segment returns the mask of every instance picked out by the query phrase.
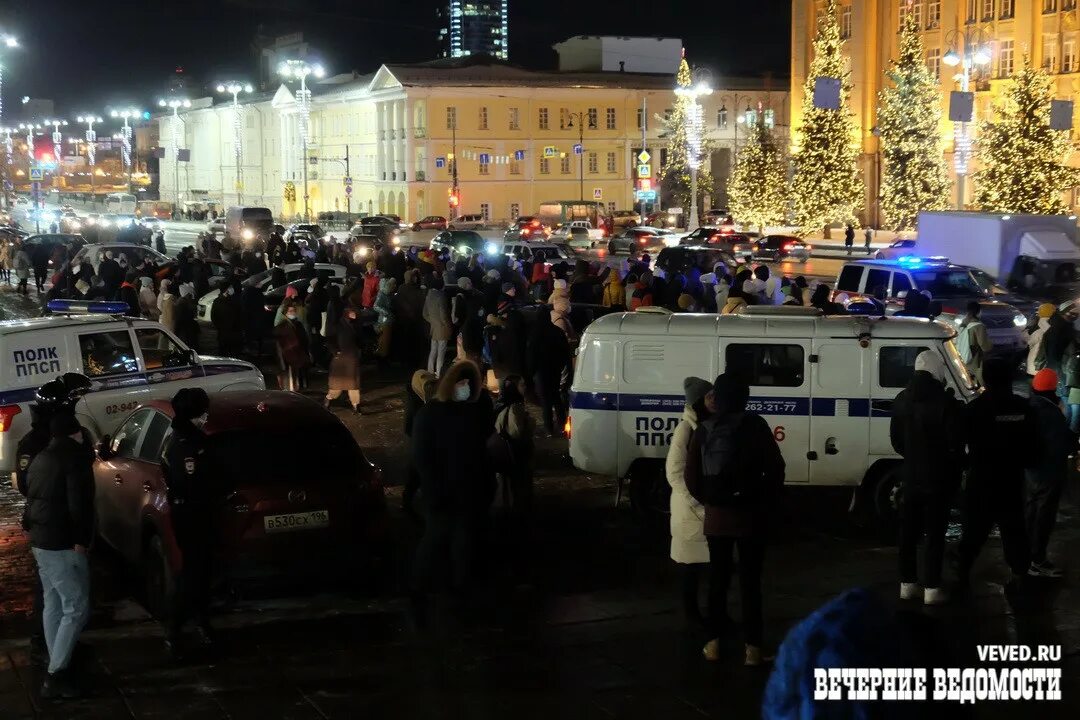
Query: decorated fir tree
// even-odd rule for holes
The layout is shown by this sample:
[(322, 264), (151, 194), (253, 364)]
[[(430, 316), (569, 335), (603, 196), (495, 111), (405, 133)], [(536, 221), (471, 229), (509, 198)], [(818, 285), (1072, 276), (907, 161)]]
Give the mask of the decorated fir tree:
[[(826, 0), (824, 10), (813, 45), (814, 55), (804, 87), (804, 101), (793, 184), (795, 219), (805, 232), (815, 231), (832, 222), (855, 222), (855, 211), (862, 205), (864, 188), (857, 165), (858, 150), (855, 144), (857, 139), (852, 114), (848, 106), (851, 83), (842, 55), (842, 45), (836, 0)], [(834, 78), (841, 81), (840, 110), (820, 108), (813, 106), (815, 82), (818, 78)]]
[(728, 185), (729, 204), (732, 215), (742, 223), (758, 227), (762, 233), (765, 226), (781, 224), (785, 218), (788, 202), (788, 185), (786, 155), (783, 145), (773, 132), (758, 121), (750, 130), (750, 136), (745, 146), (741, 149)]
[(977, 153), (980, 169), (975, 175), (976, 188), (975, 203), (985, 211), (1032, 214), (1052, 214), (1067, 211), (1062, 194), (1080, 181), (1080, 172), (1064, 164), (1073, 150), (1068, 131), (1051, 130), (1049, 121), (1052, 83), (1045, 71), (1032, 67), (1025, 58), (1025, 66), (1009, 83), (1001, 100), (995, 107), (996, 119), (981, 123), (977, 143)]
[[(665, 189), (673, 194), (678, 205), (688, 212), (691, 205), (690, 144), (688, 140), (688, 129), (691, 118), (690, 107), (693, 101), (688, 95), (677, 93), (670, 116), (657, 116), (663, 127), (661, 134), (668, 142), (666, 161), (661, 170), (661, 180)], [(711, 197), (713, 181), (709, 168), (709, 160), (712, 150), (712, 144), (703, 134), (700, 146), (700, 155), (702, 162), (697, 172), (697, 184), (700, 206), (707, 208), (710, 203), (700, 202), (702, 197), (707, 198)], [(676, 78), (677, 85), (681, 88), (689, 88), (692, 83), (691, 69), (684, 56), (680, 63)]]
[(893, 230), (914, 229), (919, 210), (942, 210), (949, 207), (950, 185), (940, 130), (941, 113), (940, 94), (935, 79), (923, 60), (923, 50), (915, 13), (908, 12), (900, 36), (900, 53), (886, 74), (892, 85), (880, 92), (877, 123), (881, 147), (882, 169), (880, 202), (885, 226)]

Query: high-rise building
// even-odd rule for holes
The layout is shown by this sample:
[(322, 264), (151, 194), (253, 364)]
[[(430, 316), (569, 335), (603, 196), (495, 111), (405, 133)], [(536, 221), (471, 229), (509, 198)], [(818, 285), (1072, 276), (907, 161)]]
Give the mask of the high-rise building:
[(455, 58), (482, 54), (505, 60), (509, 57), (508, 40), (508, 0), (449, 0), (447, 8), (439, 13), (443, 24), (440, 34), (443, 56)]

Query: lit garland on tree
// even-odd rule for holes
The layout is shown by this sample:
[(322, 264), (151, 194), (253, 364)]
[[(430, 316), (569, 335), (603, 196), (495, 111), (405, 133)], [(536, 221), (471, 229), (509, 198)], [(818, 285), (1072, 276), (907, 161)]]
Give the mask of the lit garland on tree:
[[(666, 162), (661, 169), (661, 179), (665, 187), (675, 196), (677, 203), (688, 211), (691, 206), (691, 178), (689, 161), (691, 150), (687, 131), (688, 123), (693, 121), (690, 108), (693, 101), (687, 93), (676, 93), (671, 117), (657, 116), (663, 127), (661, 135), (668, 141)], [(707, 160), (711, 157), (713, 143), (703, 136), (697, 153), (704, 160), (697, 171), (697, 185), (699, 197), (711, 197), (713, 181)], [(679, 88), (689, 88), (693, 82), (690, 68), (684, 56), (681, 61), (676, 78)]]
[(1073, 149), (1067, 132), (1050, 128), (1051, 79), (1043, 70), (1032, 68), (1026, 58), (1024, 67), (1009, 83), (1004, 95), (995, 108), (997, 120), (981, 122), (977, 153), (981, 168), (976, 174), (975, 203), (985, 211), (1027, 214), (1058, 214), (1068, 210), (1062, 199), (1063, 193), (1080, 182), (1080, 172), (1064, 164)]
[[(827, 0), (814, 42), (814, 55), (804, 87), (804, 104), (798, 156), (795, 160), (795, 172), (793, 186), (796, 222), (807, 232), (815, 231), (834, 221), (855, 222), (855, 211), (863, 201), (864, 187), (857, 168), (858, 151), (854, 144), (855, 129), (848, 101), (851, 88), (850, 73), (846, 70), (841, 51), (842, 45), (836, 0)], [(819, 78), (839, 78), (841, 85), (839, 110), (813, 107), (815, 80)]]
[(788, 200), (788, 186), (785, 150), (774, 134), (759, 121), (752, 126), (748, 142), (741, 150), (728, 184), (728, 194), (732, 215), (742, 223), (759, 228), (762, 233), (765, 226), (781, 224), (785, 218)]
[(914, 229), (919, 211), (948, 209), (950, 185), (940, 130), (941, 113), (940, 96), (935, 80), (923, 60), (923, 50), (915, 13), (907, 12), (901, 34), (899, 56), (886, 74), (893, 86), (882, 90), (879, 96), (878, 123), (882, 157), (881, 208), (887, 228), (895, 230)]

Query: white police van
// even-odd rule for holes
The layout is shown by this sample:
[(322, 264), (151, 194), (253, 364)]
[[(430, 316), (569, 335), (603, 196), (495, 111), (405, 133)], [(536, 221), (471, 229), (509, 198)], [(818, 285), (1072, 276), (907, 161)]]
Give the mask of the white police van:
[(16, 446), (31, 424), (29, 405), (34, 403), (36, 388), (66, 372), (80, 372), (92, 380), (92, 389), (79, 401), (75, 411), (81, 423), (97, 438), (110, 432), (137, 405), (156, 399), (168, 399), (182, 387), (202, 387), (209, 393), (227, 390), (265, 389), (262, 372), (250, 363), (229, 358), (198, 356), (158, 322), (116, 316), (126, 308), (126, 303), (81, 303), (59, 300), (48, 305), (55, 312), (71, 311), (85, 313), (0, 322), (0, 475), (13, 471)]
[(912, 376), (916, 355), (928, 349), (941, 354), (951, 372), (949, 384), (961, 400), (970, 400), (977, 389), (951, 341), (956, 331), (944, 324), (921, 319), (823, 315), (814, 307), (749, 307), (742, 313), (728, 316), (642, 312), (609, 314), (588, 325), (580, 342), (570, 402), (570, 454), (573, 464), (583, 471), (617, 477), (620, 491), (628, 479), (632, 505), (639, 511), (666, 510), (664, 462), (670, 439), (684, 410), (683, 379), (691, 375), (711, 380), (727, 370), (737, 370), (747, 376), (751, 391), (750, 409), (766, 418), (786, 460), (786, 483), (795, 486), (856, 486), (875, 514), (891, 518), (899, 459), (889, 440), (891, 402)]

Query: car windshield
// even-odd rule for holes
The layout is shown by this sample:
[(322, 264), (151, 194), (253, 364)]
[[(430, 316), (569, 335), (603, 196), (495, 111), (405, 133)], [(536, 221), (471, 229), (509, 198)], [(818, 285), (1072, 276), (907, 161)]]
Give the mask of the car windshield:
[(924, 270), (912, 273), (918, 288), (929, 292), (932, 297), (979, 297), (986, 294), (967, 270), (948, 270), (928, 271)]
[(1070, 284), (1080, 282), (1080, 272), (1075, 264), (1071, 262), (1064, 262), (1056, 263), (1046, 262), (1049, 271), (1047, 274), (1051, 282), (1055, 284)]
[[(213, 465), (226, 481), (237, 478), (245, 485), (256, 486), (282, 481), (292, 484), (303, 484), (311, 479), (325, 477), (344, 480), (356, 477), (362, 456), (355, 441), (346, 429), (338, 423), (325, 423), (323, 427), (301, 426), (289, 421), (283, 415), (280, 429), (275, 431), (241, 429), (211, 434), (209, 451), (214, 461)], [(314, 456), (319, 459), (319, 473), (311, 473), (311, 460)]]

